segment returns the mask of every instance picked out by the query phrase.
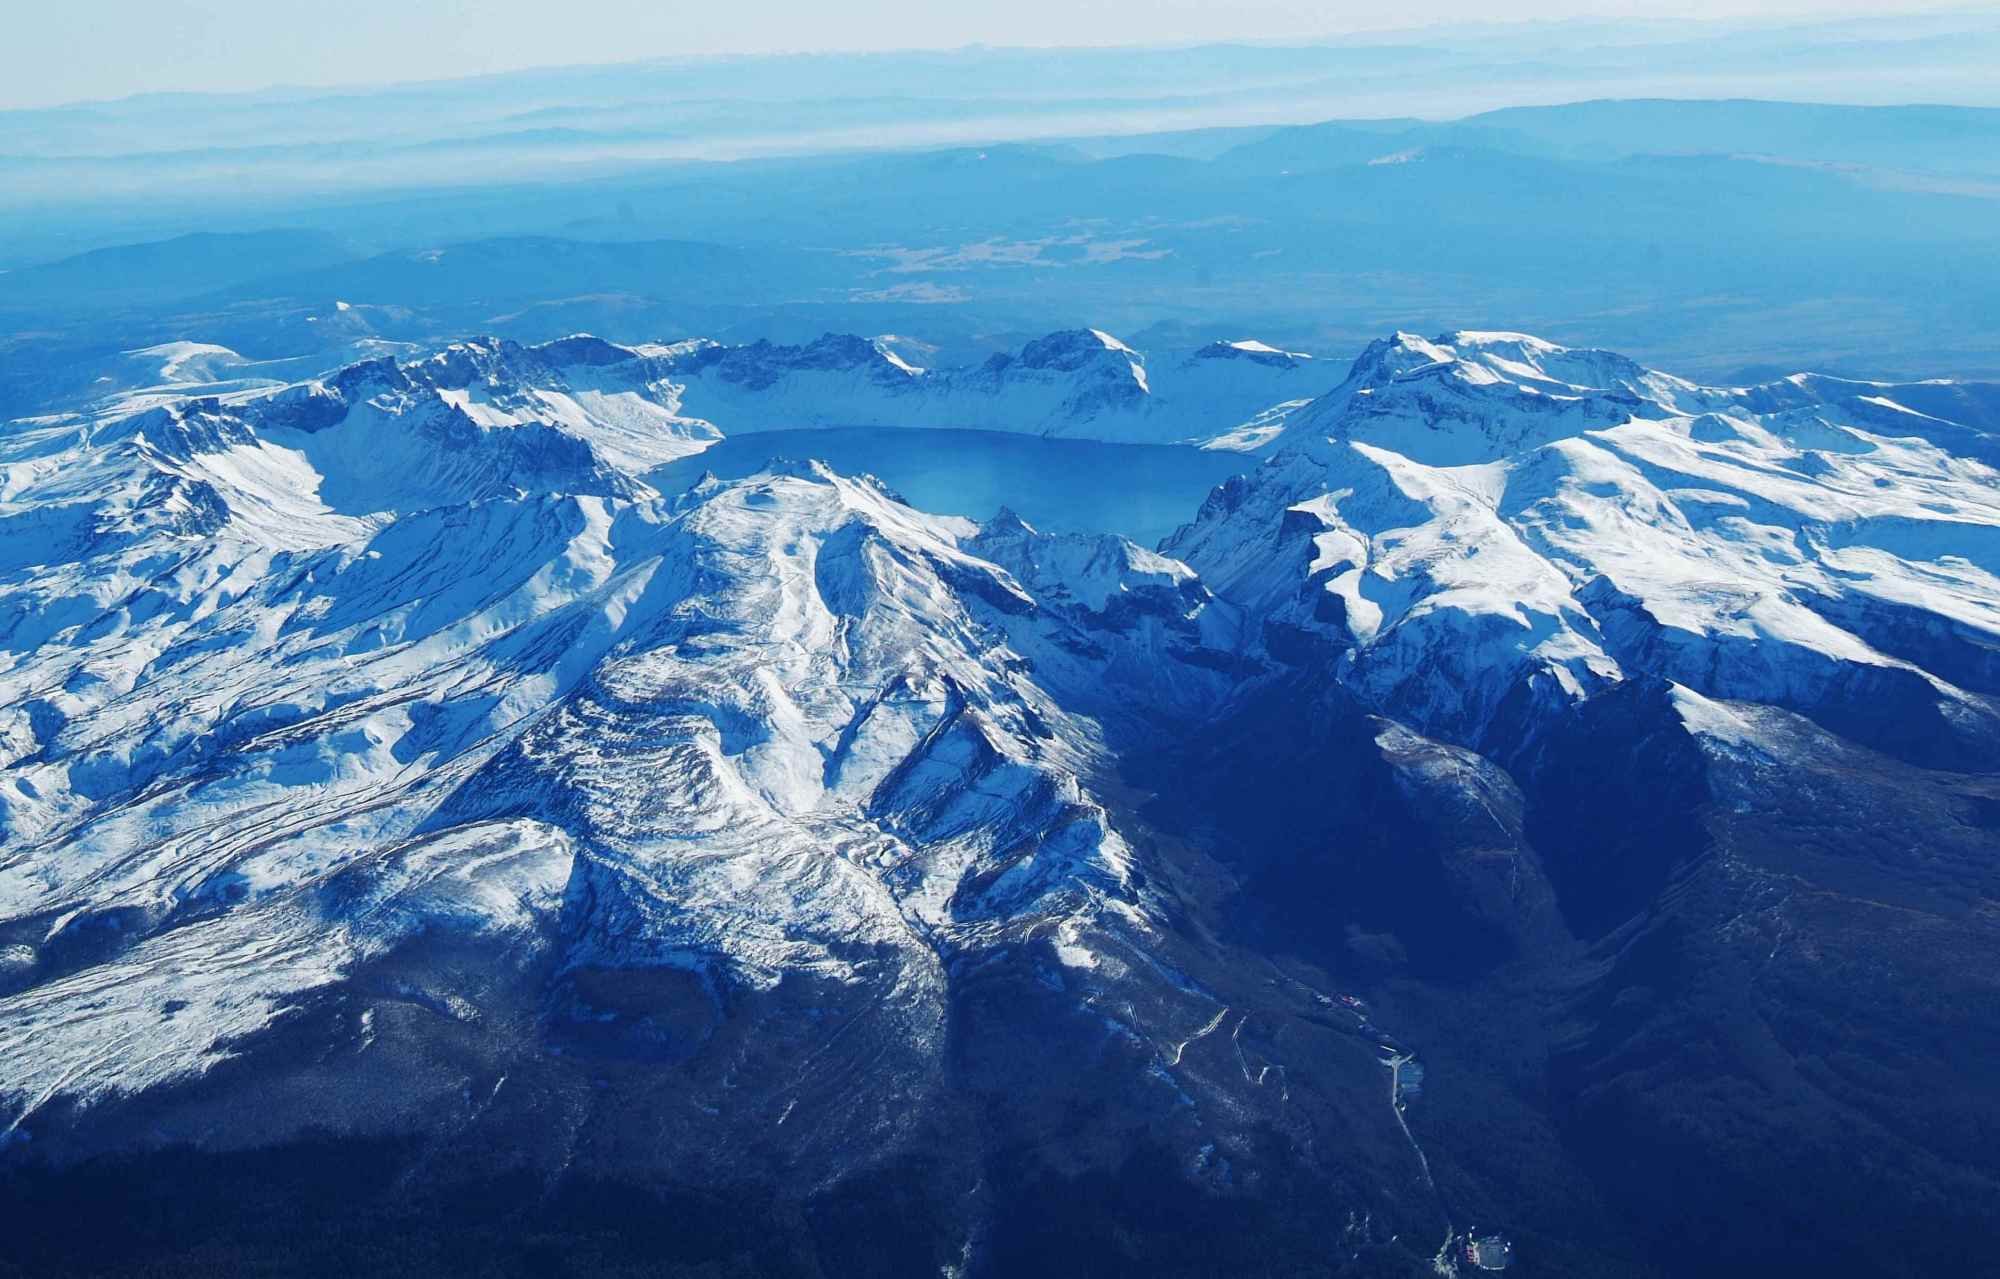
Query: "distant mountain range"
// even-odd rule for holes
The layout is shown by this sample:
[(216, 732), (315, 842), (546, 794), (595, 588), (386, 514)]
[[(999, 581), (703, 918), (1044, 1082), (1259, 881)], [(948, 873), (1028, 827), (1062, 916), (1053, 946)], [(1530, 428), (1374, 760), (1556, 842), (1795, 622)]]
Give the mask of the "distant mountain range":
[[(482, 147), (477, 181), (447, 183), (440, 167), (368, 197), (284, 196), (260, 152), (255, 176), (199, 177), (200, 158), (154, 156), (173, 198), (121, 194), (115, 172), (65, 173), (62, 191), (102, 193), (90, 210), (35, 199), (0, 215), (0, 414), (27, 413), (61, 391), (84, 388), (108, 355), (179, 340), (224, 345), (255, 359), (340, 360), (356, 337), (433, 347), (470, 332), (531, 344), (586, 330), (626, 344), (701, 333), (731, 344), (805, 345), (824, 333), (917, 334), (937, 352), (916, 364), (975, 365), (1041, 336), (1051, 315), (1086, 317), (1141, 352), (1185, 351), (1251, 334), (1278, 348), (1342, 359), (1381, 331), (1527, 327), (1573, 345), (1601, 341), (1709, 382), (1761, 382), (1805, 367), (1854, 378), (1999, 377), (1998, 110), (1973, 107), (1859, 107), (1756, 101), (1610, 100), (1501, 110), (1445, 121), (1357, 120), (733, 161), (558, 169), (540, 152), (519, 172)], [(127, 160), (62, 161), (116, 169)]]

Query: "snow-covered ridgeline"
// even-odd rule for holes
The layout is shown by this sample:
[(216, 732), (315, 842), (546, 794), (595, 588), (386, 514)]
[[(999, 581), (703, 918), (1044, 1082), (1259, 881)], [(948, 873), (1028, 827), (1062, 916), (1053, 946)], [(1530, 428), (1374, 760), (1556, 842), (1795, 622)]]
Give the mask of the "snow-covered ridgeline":
[[(22, 543), (2, 584), (0, 911), (7, 937), (0, 1044), (15, 1119), (50, 1101), (129, 1093), (202, 1071), (297, 1000), (428, 928), (502, 933), (524, 956), (561, 937), (563, 965), (680, 965), (757, 989), (796, 972), (878, 988), (903, 1036), (935, 1045), (943, 967), (959, 952), (1054, 928), (1071, 956), (1088, 956), (1094, 930), (1145, 931), (1127, 848), (1089, 791), (1102, 731), (1057, 703), (1050, 684), (1102, 688), (1124, 670), (1195, 688), (1215, 681), (1205, 594), (1179, 589), (1189, 572), (1115, 540), (1075, 584), (1042, 575), (1050, 607), (974, 549), (974, 526), (913, 512), (879, 486), (804, 464), (663, 499), (568, 423), (495, 417), (512, 386), (455, 403), (405, 367), (369, 366), (273, 397), (169, 406), (89, 430), (48, 426), (12, 440), (13, 518), (75, 506), (68, 538)], [(202, 493), (185, 519), (182, 494), (132, 497), (161, 476)], [(1103, 607), (1127, 588), (1150, 604), (1131, 617)], [(365, 497), (375, 477), (400, 508)]]
[(1812, 709), (1882, 698), (1881, 728), (1921, 721), (1946, 755), (1992, 742), (2000, 670), (1989, 657), (2000, 625), (2000, 478), (1989, 464), (1939, 445), (1976, 432), (1897, 411), (1886, 395), (1851, 398), (1852, 385), (1805, 377), (1757, 388), (1701, 388), (1608, 353), (1572, 351), (1516, 334), (1451, 334), (1432, 342), (1402, 334), (1369, 347), (1342, 386), (1292, 416), (1271, 463), (1221, 490), (1163, 549), (1194, 567), (1215, 593), (1264, 620), (1257, 642), (1274, 656), (1335, 661), (1340, 678), (1387, 712), (1438, 736), (1496, 749), (1518, 740), (1537, 714), (1635, 674), (1661, 675), (1708, 695)]
[[(1129, 847), (1093, 791), (1112, 738), (1216, 710), (1286, 668), (1310, 669), (1417, 733), (1508, 758), (1565, 709), (1639, 675), (1675, 684), (1671, 706), (1690, 730), (1740, 751), (1760, 730), (1741, 702), (1798, 708), (1871, 745), (1957, 764), (1992, 748), (2000, 650), (2000, 498), (1982, 430), (1898, 401), (1904, 389), (1805, 377), (1756, 388), (1703, 388), (1614, 357), (1497, 333), (1377, 342), (1326, 395), (1295, 394), (1303, 359), (1250, 342), (1220, 343), (1186, 362), (1221, 389), (1207, 402), (1106, 335), (1082, 330), (965, 374), (923, 372), (874, 343), (834, 339), (802, 348), (467, 342), (412, 360), (374, 359), (286, 387), (215, 384), (124, 393), (94, 411), (14, 423), (0, 439), (0, 1057), (11, 1115), (191, 1077), (246, 1042), (291, 1004), (429, 929), (492, 937), (561, 966), (680, 966), (761, 991), (794, 974), (865, 990), (897, 1036), (932, 1053), (953, 961), (1039, 936), (1074, 966), (1145, 937), (1153, 913)], [(647, 475), (719, 437), (718, 423), (826, 424), (870, 404), (874, 422), (1220, 440), (1274, 453), (1155, 553), (1113, 537), (1050, 536), (1005, 513), (981, 525), (914, 512), (879, 484), (805, 464), (661, 495)], [(187, 374), (209, 351), (159, 354)], [(834, 406), (790, 422), (785, 404)], [(1245, 429), (1241, 404), (1274, 406)]]
[(831, 334), (805, 346), (685, 344), (642, 349), (670, 362), (687, 406), (731, 435), (764, 430), (828, 426), (921, 426), (1149, 443), (1196, 441), (1257, 417), (1274, 405), (1312, 396), (1332, 385), (1333, 375), (1306, 356), (1252, 341), (1218, 342), (1153, 363), (1108, 333), (1093, 328), (1055, 332), (966, 368), (917, 368), (897, 355), (889, 343)]

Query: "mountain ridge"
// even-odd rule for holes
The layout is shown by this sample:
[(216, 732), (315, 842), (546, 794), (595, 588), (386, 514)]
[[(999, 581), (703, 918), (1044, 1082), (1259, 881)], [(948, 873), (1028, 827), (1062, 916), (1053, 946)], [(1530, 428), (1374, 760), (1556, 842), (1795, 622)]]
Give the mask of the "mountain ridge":
[[(1062, 1188), (1117, 1183), (1230, 1222), (1214, 1239), (1349, 1273), (1418, 1273), (1467, 1229), (1497, 1216), (1575, 1273), (1643, 1273), (1645, 1250), (1594, 1196), (1663, 1203), (1669, 1227), (1770, 1171), (1769, 1154), (1732, 1144), (1730, 1166), (1664, 1188), (1590, 1134), (1613, 1122), (1679, 1169), (1670, 1104), (1701, 1126), (1854, 1124), (1874, 1159), (1828, 1181), (1884, 1211), (1906, 1193), (1868, 1168), (1956, 1169), (1955, 1230), (1986, 1219), (2000, 1176), (1972, 1145), (1875, 1085), (1905, 1051), (1939, 1072), (1969, 1069), (1928, 1000), (1975, 1006), (1985, 922), (2000, 760), (2000, 476), (1971, 450), (1991, 433), (1900, 403), (1901, 388), (1812, 378), (1719, 389), (1510, 332), (1384, 337), (1255, 442), (1266, 460), (1222, 486), (1163, 544), (915, 511), (885, 482), (800, 459), (666, 493), (651, 478), (710, 444), (762, 393), (808, 404), (820, 379), (907, 396), (934, 376), (876, 340), (834, 337), (800, 347), (470, 340), (267, 386), (209, 348), (150, 353), (162, 380), (11, 425), (0, 447), (0, 1102), (9, 1167), (59, 1170), (136, 1152), (268, 1150), (318, 1132), (415, 1141), (410, 1183), (444, 1192), (472, 1167), (678, 1185), (745, 1177), (803, 1214), (888, 1177), (931, 1270), (1035, 1253), (1016, 1221), (1061, 1220)], [(1069, 405), (1071, 430), (1153, 424), (1173, 373), (1100, 331), (1071, 329), (963, 376), (1029, 428)], [(1503, 1119), (1577, 1215), (1570, 1224), (1466, 1135)], [(1783, 1070), (1821, 1081), (1792, 1117), (1688, 1081)], [(1467, 1024), (1503, 1023), (1521, 1097), (1484, 1110)], [(1305, 377), (1301, 358), (1243, 340), (1189, 358), (1266, 378)], [(1132, 1245), (1164, 1272), (1211, 1264), (1162, 1227)], [(1770, 1265), (1790, 1236), (1729, 1216), (1750, 1265)], [(1884, 1007), (1835, 1068), (1823, 1022), (1860, 1018), (1862, 999)], [(1406, 1098), (1384, 1064), (1423, 1051), (1436, 1097)], [(1826, 1240), (1894, 1264), (1863, 1211)], [(1108, 1266), (1118, 1247), (1084, 1233), (1063, 1245)]]

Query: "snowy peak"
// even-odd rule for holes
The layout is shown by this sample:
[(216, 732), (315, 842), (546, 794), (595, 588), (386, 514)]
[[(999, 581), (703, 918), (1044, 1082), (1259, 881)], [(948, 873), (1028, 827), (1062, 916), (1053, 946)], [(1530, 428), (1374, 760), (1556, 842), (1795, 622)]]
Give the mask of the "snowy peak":
[(746, 391), (767, 391), (803, 374), (852, 374), (890, 388), (921, 373), (883, 344), (856, 336), (829, 333), (804, 346), (777, 345), (765, 340), (745, 346), (726, 346), (711, 342), (683, 344), (667, 359), (675, 374), (691, 378), (709, 378)]
[[(55, 418), (6, 442), (10, 456), (45, 458), (14, 473), (28, 479), (8, 500), (46, 511), (66, 491), (88, 504), (153, 484), (155, 474), (204, 489), (245, 536), (285, 545), (322, 543), (352, 535), (341, 521), (527, 493), (633, 496), (645, 470), (704, 447), (720, 436), (711, 425), (681, 416), (664, 364), (632, 350), (584, 336), (534, 347), (486, 339), (457, 343), (409, 362), (382, 355), (306, 381), (154, 402), (157, 397), (116, 397), (86, 414)], [(60, 471), (46, 465), (51, 454), (64, 458)]]
[(1374, 443), (1430, 464), (1453, 465), (1488, 461), (1521, 449), (1594, 428), (1615, 425), (1647, 410), (1673, 411), (1667, 395), (1686, 384), (1653, 375), (1622, 357), (1596, 351), (1572, 351), (1523, 335), (1503, 333), (1450, 333), (1428, 340), (1406, 332), (1373, 342), (1356, 360), (1341, 385), (1290, 417), (1284, 436), (1308, 448), (1338, 447), (1353, 440)]
[(135, 386), (203, 386), (226, 382), (241, 376), (252, 362), (230, 348), (210, 343), (176, 341), (124, 352), (121, 380)]
[(1297, 447), (1322, 452), (1356, 440), (1388, 448), (1430, 465), (1462, 465), (1491, 461), (1537, 446), (1634, 421), (1697, 420), (1700, 431), (1784, 430), (1788, 411), (1803, 432), (1829, 407), (1837, 408), (1844, 421), (1884, 432), (1936, 436), (1947, 448), (1988, 459), (1994, 450), (1985, 432), (1897, 402), (1896, 393), (1925, 404), (1980, 416), (1992, 411), (1977, 391), (1940, 384), (1895, 385), (1853, 382), (1803, 374), (1754, 387), (1710, 387), (1652, 369), (1616, 352), (1561, 346), (1526, 334), (1457, 330), (1429, 339), (1402, 332), (1369, 344), (1339, 386), (1285, 418), (1256, 441), (1256, 447)]
[(1573, 395), (1595, 392), (1646, 395), (1655, 376), (1628, 358), (1608, 351), (1566, 348), (1529, 335), (1507, 332), (1453, 331), (1428, 340), (1403, 331), (1370, 344), (1350, 370), (1349, 382), (1379, 388), (1401, 378), (1438, 371), (1479, 386), (1506, 383), (1534, 388), (1548, 395)]
[[(1453, 333), (1429, 340), (1402, 333), (1370, 345), (1341, 386), (1291, 417), (1279, 455), (1252, 476), (1222, 488), (1163, 549), (1187, 561), (1222, 598), (1249, 611), (1260, 650), (1281, 661), (1322, 662), (1368, 703), (1432, 735), (1489, 749), (1521, 740), (1553, 709), (1631, 677), (1673, 680), (1706, 697), (1777, 703), (1836, 723), (1874, 745), (1968, 760), (1995, 740), (1994, 671), (1974, 654), (2000, 640), (1995, 472), (1977, 459), (1982, 433), (1897, 406), (1890, 394), (1838, 395), (1820, 379), (1793, 379), (1759, 388), (1704, 388), (1605, 351), (1573, 350), (1513, 333)], [(1869, 698), (1900, 707), (1895, 720), (1931, 724), (1931, 744), (1879, 737), (1888, 721), (1861, 710)]]
[(1571, 349), (1525, 334), (1506, 332), (1457, 331), (1441, 336), (1438, 344), (1451, 350), (1458, 361), (1490, 369), (1494, 374), (1531, 384), (1539, 384), (1551, 392), (1561, 389), (1610, 391), (1620, 389), (1637, 393), (1651, 374), (1635, 362), (1617, 353), (1596, 349)]
[(1101, 330), (1089, 329), (1057, 332), (1027, 343), (1016, 357), (995, 356), (982, 368), (991, 386), (1003, 396), (1027, 388), (1042, 392), (1067, 391), (1057, 411), (1066, 418), (1087, 422), (1106, 413), (1141, 411), (1150, 391), (1143, 357)]
[(1455, 363), (1455, 352), (1447, 345), (1448, 337), (1433, 343), (1413, 333), (1398, 331), (1388, 337), (1372, 341), (1356, 359), (1350, 368), (1346, 384), (1381, 387), (1401, 375)]
[(1016, 358), (1021, 368), (1073, 372), (1092, 367), (1105, 367), (1135, 369), (1143, 364), (1143, 359), (1121, 342), (1100, 330), (1084, 329), (1059, 331), (1027, 343)]
[(1254, 339), (1231, 341), (1216, 341), (1198, 349), (1188, 357), (1190, 361), (1232, 361), (1259, 365), (1269, 368), (1292, 369), (1311, 359), (1310, 355), (1283, 350)]

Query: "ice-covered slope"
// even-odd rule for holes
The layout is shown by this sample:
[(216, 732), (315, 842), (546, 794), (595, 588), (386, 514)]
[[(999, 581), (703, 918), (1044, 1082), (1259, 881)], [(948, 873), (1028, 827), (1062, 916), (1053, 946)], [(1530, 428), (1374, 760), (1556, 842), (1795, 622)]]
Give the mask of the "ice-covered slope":
[(1882, 387), (1864, 398), (1829, 393), (1826, 380), (1802, 378), (1758, 388), (1703, 388), (1605, 352), (1573, 351), (1515, 334), (1451, 334), (1430, 342), (1402, 333), (1368, 348), (1342, 386), (1293, 415), (1271, 463), (1222, 489), (1164, 549), (1198, 569), (1212, 590), (1260, 617), (1262, 649), (1286, 660), (1334, 659), (1341, 679), (1385, 711), (1434, 734), (1490, 748), (1517, 741), (1537, 716), (1634, 675), (1664, 676), (1709, 696), (1768, 702), (1826, 715), (1863, 738), (1965, 759), (1996, 742), (1990, 695), (2000, 691), (2000, 488), (1992, 466), (1932, 442), (1977, 433), (1897, 406)]
[[(520, 492), (633, 493), (644, 469), (699, 450), (720, 436), (711, 425), (677, 416), (674, 391), (656, 364), (626, 349), (579, 337), (536, 347), (489, 341), (465, 342), (405, 363), (385, 355), (300, 382), (177, 386), (170, 383), (120, 391), (80, 407), (10, 424), (0, 444), (0, 519), (15, 531), (3, 553), (9, 568), (57, 563), (96, 547), (129, 523), (172, 518), (257, 527), (272, 547), (313, 546), (354, 536), (357, 520)], [(151, 352), (171, 369), (184, 359), (222, 360), (214, 351)]]
[[(27, 423), (7, 440), (0, 581), (0, 1088), (11, 1129), (66, 1109), (189, 1086), (226, 1058), (255, 1061), (284, 1014), (416, 945), (451, 936), (560, 973), (678, 972), (740, 1000), (821, 985), (818, 1013), (770, 1012), (792, 1037), (841, 1006), (895, 1064), (866, 1098), (824, 1103), (866, 1127), (933, 1088), (946, 1035), (948, 969), (1040, 936), (1073, 966), (1150, 941), (1156, 927), (1129, 848), (1091, 793), (1107, 730), (1070, 707), (1143, 702), (1142, 719), (1221, 695), (1234, 623), (1182, 566), (1118, 540), (1052, 540), (1004, 517), (988, 530), (914, 512), (877, 484), (801, 463), (663, 498), (639, 475), (687, 443), (686, 426), (618, 349), (575, 341), (536, 349), (466, 343), (413, 363), (374, 362), (279, 392), (182, 401), (101, 418)], [(421, 998), (467, 1022), (496, 994), (433, 976)]]

